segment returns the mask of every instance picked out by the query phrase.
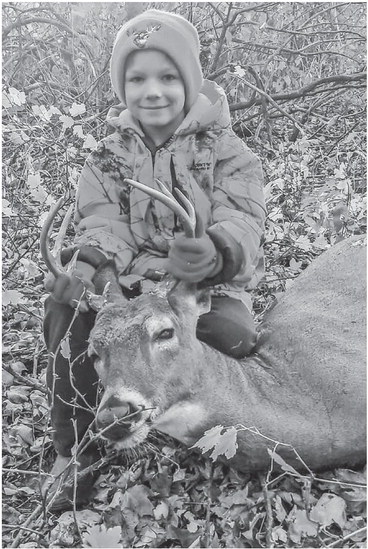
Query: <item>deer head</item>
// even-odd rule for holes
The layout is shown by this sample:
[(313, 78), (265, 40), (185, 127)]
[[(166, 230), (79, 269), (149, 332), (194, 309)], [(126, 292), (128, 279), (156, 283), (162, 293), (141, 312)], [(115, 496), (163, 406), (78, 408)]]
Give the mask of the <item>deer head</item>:
[[(97, 425), (117, 449), (131, 447), (142, 441), (157, 418), (162, 422), (165, 412), (188, 398), (189, 393), (193, 393), (201, 382), (198, 365), (192, 360), (195, 355), (199, 361), (202, 355), (201, 346), (195, 335), (198, 317), (211, 309), (208, 291), (199, 291), (195, 284), (167, 280), (150, 293), (143, 295), (124, 305), (111, 305), (104, 308), (97, 317), (95, 326), (91, 333), (89, 351), (90, 355), (95, 357), (95, 366), (105, 390), (96, 418)], [(174, 211), (181, 219), (185, 234), (189, 237), (194, 237), (196, 221), (194, 208), (185, 196), (177, 189), (178, 194), (184, 207), (178, 203), (170, 192), (158, 181), (162, 193), (129, 179), (124, 181), (142, 190), (154, 198), (159, 199)], [(186, 378), (190, 383), (183, 383), (183, 367), (187, 370)], [(187, 410), (188, 414), (193, 412), (191, 405)]]
[[(179, 397), (185, 399), (189, 392), (193, 392), (201, 381), (198, 375), (199, 370), (193, 362), (193, 350), (199, 359), (201, 355), (201, 345), (195, 336), (198, 317), (210, 310), (210, 298), (207, 290), (198, 290), (196, 285), (165, 278), (153, 291), (129, 301), (123, 297), (113, 265), (109, 262), (96, 272), (93, 282), (103, 298), (90, 293), (87, 297), (89, 302), (98, 313), (95, 324), (90, 336), (89, 355), (94, 357), (95, 367), (105, 391), (97, 413), (96, 422), (104, 437), (113, 442), (117, 449), (133, 446), (145, 438), (151, 424), (178, 400), (178, 391), (181, 375), (184, 367), (192, 384), (192, 388), (184, 387)], [(193, 206), (180, 190), (176, 191), (183, 205), (179, 204), (172, 194), (157, 180), (162, 192), (147, 187), (138, 182), (129, 179), (124, 182), (143, 190), (154, 198), (161, 200), (180, 217), (185, 234), (189, 237), (195, 237), (196, 216)], [(64, 220), (57, 239), (57, 248), (51, 253), (46, 242), (55, 217), (66, 199), (61, 198), (52, 209), (44, 226), (41, 237), (41, 252), (48, 269), (56, 276), (64, 272), (60, 259), (61, 245), (69, 220)], [(156, 388), (166, 386), (165, 393), (157, 394)], [(166, 363), (168, 368), (161, 368)]]

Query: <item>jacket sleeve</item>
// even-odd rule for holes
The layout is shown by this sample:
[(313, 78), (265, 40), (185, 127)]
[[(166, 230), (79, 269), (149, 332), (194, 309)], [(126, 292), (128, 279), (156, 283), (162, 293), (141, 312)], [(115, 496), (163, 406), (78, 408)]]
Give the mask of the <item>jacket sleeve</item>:
[(263, 253), (261, 246), (266, 215), (266, 209), (263, 190), (263, 171), (258, 157), (234, 133), (230, 132), (225, 135), (223, 140), (219, 140), (219, 150), (217, 162), (215, 167), (212, 214), (212, 225), (207, 231), (219, 251), (223, 254), (224, 262), (223, 269), (211, 283), (216, 284), (233, 280), (237, 280), (246, 286), (254, 276), (256, 268), (259, 272), (259, 266), (263, 264)]
[(130, 175), (127, 167), (121, 157), (122, 151), (118, 156), (113, 150), (111, 137), (99, 143), (98, 149), (91, 154), (86, 161), (81, 173), (76, 198), (76, 209), (75, 213), (76, 231), (75, 243), (79, 248), (92, 247), (104, 254), (107, 259), (113, 259), (119, 271), (123, 270), (127, 267), (138, 252), (137, 246), (130, 228), (129, 188), (123, 188), (120, 182)]

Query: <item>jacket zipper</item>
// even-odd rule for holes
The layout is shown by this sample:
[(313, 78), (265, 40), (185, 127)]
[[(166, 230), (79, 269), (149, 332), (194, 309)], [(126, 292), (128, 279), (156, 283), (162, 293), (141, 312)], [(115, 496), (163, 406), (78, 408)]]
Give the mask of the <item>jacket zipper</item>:
[[(181, 206), (185, 207), (182, 203), (179, 196), (175, 195), (174, 191), (177, 187), (185, 196), (189, 197), (184, 188), (180, 184), (177, 179), (172, 155), (171, 154), (170, 161), (170, 172), (172, 183), (172, 192), (177, 200)], [(169, 143), (171, 138), (167, 142), (158, 147), (154, 150), (150, 147), (148, 143), (143, 141), (145, 145), (149, 150), (151, 155), (152, 165), (153, 174), (154, 174), (156, 154), (158, 150), (159, 150)], [(151, 209), (151, 213), (153, 222), (156, 229), (159, 229), (159, 225), (154, 206), (152, 199), (151, 201), (152, 206)], [(178, 232), (182, 229), (178, 222), (178, 217), (174, 212), (174, 232)]]

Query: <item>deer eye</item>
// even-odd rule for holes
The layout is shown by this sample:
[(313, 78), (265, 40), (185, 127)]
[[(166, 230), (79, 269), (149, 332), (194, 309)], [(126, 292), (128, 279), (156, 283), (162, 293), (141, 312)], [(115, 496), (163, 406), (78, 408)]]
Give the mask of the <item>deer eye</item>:
[(98, 369), (102, 363), (102, 361), (99, 355), (93, 346), (90, 344), (88, 347), (87, 354), (90, 358), (93, 363), (95, 368)]
[(157, 334), (156, 340), (168, 340), (172, 338), (174, 334), (174, 330), (173, 328), (170, 328), (162, 330), (158, 335)]
[(94, 346), (93, 348), (92, 344), (89, 344), (87, 351), (87, 355), (94, 360), (96, 358), (98, 358), (97, 351), (96, 353)]

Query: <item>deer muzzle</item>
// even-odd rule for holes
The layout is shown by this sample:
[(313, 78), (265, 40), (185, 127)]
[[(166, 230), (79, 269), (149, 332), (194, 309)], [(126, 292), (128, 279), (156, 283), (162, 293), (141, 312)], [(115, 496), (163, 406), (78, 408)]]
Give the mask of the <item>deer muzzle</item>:
[(117, 441), (125, 439), (130, 436), (136, 425), (141, 422), (142, 416), (141, 410), (135, 403), (125, 401), (115, 396), (110, 396), (100, 407), (97, 414), (96, 421), (97, 426), (103, 437), (111, 441)]

